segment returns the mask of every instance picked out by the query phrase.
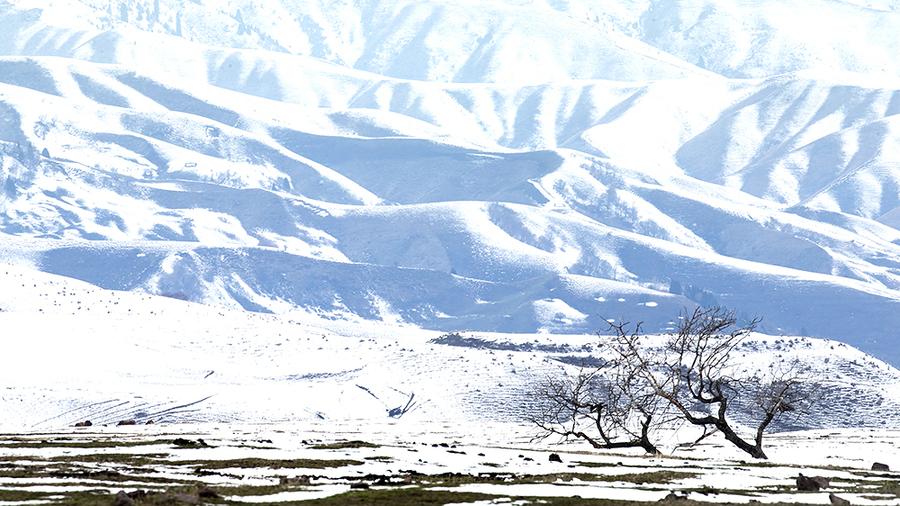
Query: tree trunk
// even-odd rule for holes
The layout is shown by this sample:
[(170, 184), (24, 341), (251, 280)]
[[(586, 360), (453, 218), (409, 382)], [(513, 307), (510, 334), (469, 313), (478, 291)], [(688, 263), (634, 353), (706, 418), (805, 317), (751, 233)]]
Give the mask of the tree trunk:
[(761, 445), (761, 437), (757, 439), (757, 445), (751, 444), (742, 438), (731, 428), (726, 416), (728, 404), (728, 400), (720, 396), (720, 400), (717, 420), (715, 425), (723, 434), (726, 439), (742, 450), (750, 454), (753, 458), (764, 459), (768, 458), (763, 451)]
[(717, 427), (728, 441), (732, 443), (740, 449), (750, 454), (753, 458), (762, 459), (766, 459), (768, 458), (762, 449), (760, 445), (754, 445), (749, 443), (742, 438), (723, 420), (719, 423), (717, 423)]

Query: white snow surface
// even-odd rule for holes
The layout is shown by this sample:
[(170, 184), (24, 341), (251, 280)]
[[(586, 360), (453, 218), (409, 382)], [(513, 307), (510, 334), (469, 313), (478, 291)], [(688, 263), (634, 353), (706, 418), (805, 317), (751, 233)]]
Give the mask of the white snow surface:
[[(664, 331), (682, 306), (721, 304), (764, 318), (761, 332), (838, 339), (897, 366), (900, 360), (900, 127), (900, 5), (897, 1), (775, 0), (720, 2), (712, 0), (501, 0), (467, 1), (417, 0), (9, 0), (0, 2), (0, 245), (2, 260), (148, 298), (151, 293), (208, 304), (210, 321), (221, 311), (246, 310), (283, 316), (314, 315), (323, 330), (372, 322), (439, 331), (584, 334), (603, 329), (607, 320), (644, 321), (647, 331)], [(42, 323), (62, 331), (73, 322), (50, 306)]]
[[(114, 424), (122, 420), (163, 423), (291, 423), (300, 419), (340, 423), (392, 420), (398, 424), (437, 423), (466, 424), (521, 423), (535, 401), (534, 391), (549, 376), (575, 371), (584, 360), (605, 355), (603, 339), (590, 335), (468, 333), (456, 338), (411, 326), (369, 322), (338, 322), (298, 311), (285, 315), (269, 315), (217, 307), (139, 293), (107, 290), (65, 277), (42, 273), (25, 264), (0, 264), (0, 324), (4, 338), (0, 364), (0, 430), (55, 430), (89, 419), (96, 425)], [(756, 334), (737, 352), (736, 362), (750, 374), (767, 374), (771, 368), (796, 360), (818, 384), (821, 398), (815, 411), (798, 422), (780, 423), (776, 429), (870, 426), (879, 428), (900, 426), (900, 371), (841, 342), (797, 337), (775, 337)], [(733, 418), (739, 423), (751, 421), (739, 407)]]

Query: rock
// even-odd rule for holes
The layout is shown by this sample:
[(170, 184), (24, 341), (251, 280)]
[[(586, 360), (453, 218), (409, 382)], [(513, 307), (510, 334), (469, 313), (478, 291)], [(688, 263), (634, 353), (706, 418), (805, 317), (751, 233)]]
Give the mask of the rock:
[(93, 425), (91, 421), (90, 420), (86, 420), (86, 421), (79, 422), (74, 425), (74, 427), (90, 427)]
[(832, 493), (829, 494), (829, 499), (832, 505), (837, 506), (851, 506), (851, 502), (849, 500), (839, 497)]
[(830, 484), (830, 479), (823, 477), (808, 477), (800, 473), (796, 480), (796, 484), (799, 491), (812, 492), (817, 492), (824, 488), (827, 488)]
[(119, 491), (116, 495), (113, 502), (113, 506), (133, 506), (137, 503), (124, 491)]
[(890, 467), (887, 465), (879, 462), (875, 462), (872, 466), (871, 470), (876, 471), (890, 471)]
[(562, 463), (562, 459), (561, 459), (560, 455), (559, 455), (555, 453), (551, 453), (549, 456), (549, 461), (551, 462), (555, 462)]
[(671, 492), (665, 497), (658, 502), (662, 502), (669, 503), (674, 502), (681, 502), (688, 501), (688, 495), (686, 494), (682, 495), (678, 493), (673, 491)]
[(218, 493), (208, 486), (203, 485), (198, 488), (198, 497), (206, 499), (217, 499), (221, 497)]
[(137, 424), (136, 420), (132, 419), (127, 419), (129, 420), (120, 420), (117, 424), (117, 426), (124, 426), (135, 425)]
[(141, 501), (145, 499), (149, 495), (146, 490), (138, 489), (127, 494), (130, 498), (136, 501)]
[(811, 477), (811, 479), (818, 483), (821, 490), (829, 487), (830, 485), (830, 479), (825, 477)]
[(352, 483), (350, 486), (351, 489), (359, 489), (363, 490), (368, 489), (371, 487), (366, 483)]
[[(98, 471), (83, 471), (78, 475), (94, 480), (99, 480), (112, 481), (114, 480), (121, 481), (122, 474), (117, 471), (111, 470), (100, 470)], [(128, 496), (135, 500), (135, 497), (129, 493)]]
[(175, 446), (183, 448), (205, 448), (210, 446), (202, 439), (199, 439), (195, 441), (183, 438), (175, 438), (172, 442)]

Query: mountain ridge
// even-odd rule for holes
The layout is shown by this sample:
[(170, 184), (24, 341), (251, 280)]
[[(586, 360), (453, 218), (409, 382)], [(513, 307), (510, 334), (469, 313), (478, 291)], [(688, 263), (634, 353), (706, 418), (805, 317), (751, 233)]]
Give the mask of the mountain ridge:
[[(473, 71), (473, 83), (456, 82), (418, 58), (435, 47), (409, 39), (416, 63), (389, 59), (363, 70), (311, 55), (206, 45), (169, 34), (146, 33), (132, 25), (131, 8), (152, 12), (152, 2), (120, 2), (129, 18), (101, 31), (85, 19), (99, 4), (60, 0), (42, 11), (30, 0), (0, 3), (0, 15), (7, 23), (0, 44), (0, 219), (4, 256), (25, 259), (47, 272), (75, 277), (109, 289), (143, 291), (255, 311), (287, 314), (299, 309), (334, 318), (398, 321), (441, 330), (584, 333), (602, 329), (608, 318), (644, 321), (650, 331), (664, 331), (683, 306), (722, 304), (764, 319), (764, 332), (838, 338), (897, 365), (894, 329), (900, 327), (900, 231), (895, 227), (900, 201), (900, 135), (897, 131), (900, 88), (891, 74), (770, 68), (774, 75), (733, 79), (687, 64), (644, 67), (646, 46), (609, 55), (625, 63), (592, 80), (551, 65), (538, 80), (502, 77), (514, 70)], [(441, 2), (425, 2), (408, 15), (423, 32), (449, 37), (440, 27), (454, 16), (485, 16), (463, 6), (450, 13)], [(566, 51), (538, 37), (525, 40), (548, 59), (566, 60)], [(606, 44), (612, 37), (579, 20), (580, 37)], [(495, 57), (513, 70), (541, 64), (541, 58)], [(490, 7), (523, 16), (541, 9), (494, 1)], [(340, 2), (356, 15), (383, 2)], [(589, 4), (555, 2), (556, 8), (571, 13)], [(709, 1), (672, 3), (693, 13)], [(525, 37), (509, 15), (507, 36)], [(219, 11), (212, 8), (199, 26), (213, 26)], [(390, 68), (397, 61), (410, 78), (398, 78)], [(581, 69), (595, 78), (602, 64)], [(313, 3), (283, 2), (281, 8)], [(160, 1), (173, 9), (187, 4)]]

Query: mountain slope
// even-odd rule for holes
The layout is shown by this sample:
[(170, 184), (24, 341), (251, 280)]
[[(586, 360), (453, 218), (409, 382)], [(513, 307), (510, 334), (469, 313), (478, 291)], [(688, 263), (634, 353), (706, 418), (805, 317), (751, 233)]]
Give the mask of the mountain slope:
[[(900, 280), (898, 78), (866, 67), (844, 67), (869, 74), (801, 70), (807, 59), (746, 60), (730, 69), (686, 57), (706, 52), (662, 40), (667, 29), (613, 9), (601, 17), (587, 2), (489, 3), (485, 8), (429, 2), (278, 3), (276, 8), (303, 14), (282, 18), (287, 26), (264, 26), (254, 3), (88, 2), (60, 0), (49, 7), (23, 0), (1, 4), (0, 73), (0, 229), (4, 259), (24, 259), (49, 272), (75, 277), (105, 288), (140, 291), (261, 312), (311, 311), (332, 319), (401, 321), (436, 330), (593, 333), (611, 318), (645, 322), (648, 330), (665, 330), (682, 306), (721, 304), (764, 318), (764, 332), (836, 337), (895, 364)], [(670, 5), (660, 24), (688, 18), (712, 4), (634, 2), (642, 17)], [(725, 29), (749, 6), (736, 3), (732, 13), (711, 13), (695, 30)], [(825, 2), (825, 15), (870, 20), (868, 8)], [(794, 40), (773, 24), (759, 53)], [(865, 46), (847, 45), (846, 51), (893, 47), (878, 37)], [(895, 14), (883, 10), (878, 30), (889, 30)], [(227, 17), (238, 24), (231, 31), (211, 29)], [(771, 16), (778, 6), (767, 2), (754, 18)], [(329, 25), (338, 11), (349, 21), (339, 28)], [(792, 68), (761, 67), (763, 61), (789, 62)]]
[[(466, 2), (459, 4), (435, 1), (367, 2), (291, 1), (268, 4), (248, 1), (226, 2), (190, 2), (166, 0), (114, 2), (62, 0), (44, 11), (26, 10), (29, 6), (46, 6), (46, 2), (13, 2), (22, 12), (5, 18), (14, 39), (6, 44), (6, 52), (34, 55), (64, 55), (111, 63), (131, 57), (147, 49), (129, 48), (134, 29), (152, 31), (210, 45), (270, 50), (290, 54), (321, 58), (342, 65), (397, 78), (456, 82), (513, 81), (518, 83), (543, 81), (547, 78), (593, 78), (602, 72), (607, 77), (626, 79), (638, 74), (648, 78), (676, 77), (704, 73), (699, 69), (615, 32), (603, 33), (550, 9), (527, 9), (504, 2)], [(61, 21), (53, 11), (76, 14)]]
[(900, 29), (900, 7), (895, 0), (852, 2), (837, 0), (788, 0), (742, 1), (725, 4), (711, 0), (625, 0), (611, 1), (567, 0), (409, 1), (357, 0), (353, 1), (285, 0), (277, 2), (186, 0), (9, 0), (20, 11), (6, 19), (11, 33), (6, 51), (35, 55), (64, 55), (109, 62), (123, 56), (132, 29), (165, 34), (208, 45), (267, 50), (319, 58), (345, 66), (393, 77), (450, 82), (540, 82), (563, 79), (655, 79), (704, 74), (701, 69), (731, 78), (758, 78), (806, 69), (841, 70), (898, 77), (896, 32)]

